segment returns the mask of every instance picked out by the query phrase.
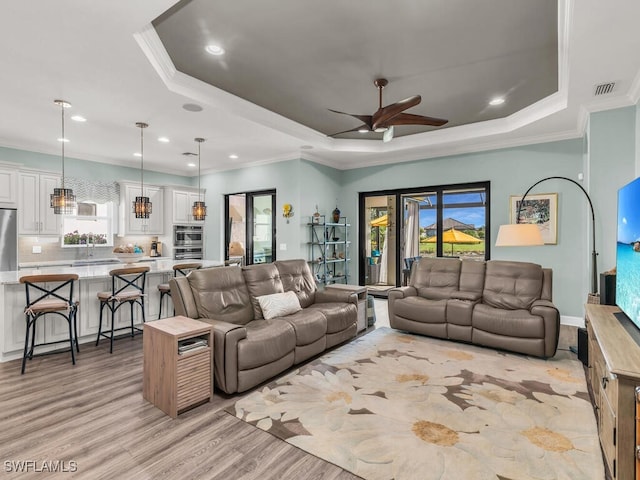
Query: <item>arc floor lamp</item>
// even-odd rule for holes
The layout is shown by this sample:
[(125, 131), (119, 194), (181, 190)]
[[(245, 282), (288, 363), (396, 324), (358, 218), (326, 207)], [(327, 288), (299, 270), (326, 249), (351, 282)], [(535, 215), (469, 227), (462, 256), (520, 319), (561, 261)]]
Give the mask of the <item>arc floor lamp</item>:
[(576, 181), (567, 177), (559, 176), (551, 176), (542, 179), (533, 184), (525, 193), (520, 200), (517, 212), (515, 224), (501, 225), (499, 229), (496, 242), (496, 246), (531, 246), (544, 244), (540, 231), (537, 225), (533, 224), (519, 223), (520, 219), (520, 215), (526, 196), (534, 187), (543, 182), (548, 180), (555, 179), (565, 180), (570, 182), (577, 186), (584, 194), (587, 199), (591, 211), (592, 235), (592, 266), (591, 264), (592, 275), (591, 294), (596, 296), (598, 292), (597, 281), (597, 253), (595, 247), (595, 217), (593, 205), (589, 195), (583, 187)]

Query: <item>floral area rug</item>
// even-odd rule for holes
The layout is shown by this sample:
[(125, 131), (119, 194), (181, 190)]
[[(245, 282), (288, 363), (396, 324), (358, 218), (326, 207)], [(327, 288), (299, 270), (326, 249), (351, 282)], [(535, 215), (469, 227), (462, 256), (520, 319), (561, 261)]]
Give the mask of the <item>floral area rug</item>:
[(388, 328), (380, 328), (330, 352), (260, 389), (249, 394), (227, 409), (229, 413), (298, 447), (366, 479), (474, 480), (557, 479), (604, 479), (604, 471), (595, 418), (588, 394), (582, 364), (570, 359), (546, 360), (402, 333)]

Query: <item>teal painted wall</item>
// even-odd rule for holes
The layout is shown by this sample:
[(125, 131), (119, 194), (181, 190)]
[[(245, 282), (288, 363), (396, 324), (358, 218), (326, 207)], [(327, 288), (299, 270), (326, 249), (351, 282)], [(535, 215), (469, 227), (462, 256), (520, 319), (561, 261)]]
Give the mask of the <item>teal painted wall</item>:
[[(333, 210), (339, 191), (340, 171), (298, 159), (277, 163), (204, 175), (201, 180), (202, 187), (206, 189), (206, 200), (208, 207), (208, 215), (206, 225), (206, 255), (214, 260), (224, 258), (224, 195), (229, 194), (272, 189), (276, 189), (276, 235), (277, 259), (307, 258), (309, 235), (307, 225), (310, 216), (315, 210), (315, 203), (323, 210)], [(282, 215), (282, 206), (285, 202), (293, 205), (294, 215), (288, 222)], [(280, 244), (286, 244), (286, 250), (279, 250)]]
[(555, 175), (577, 179), (583, 167), (583, 140), (577, 139), (564, 141), (396, 164), (344, 171), (341, 197), (348, 217), (357, 218), (357, 204), (359, 192), (485, 181), (491, 181), (491, 241), (491, 258), (534, 262), (554, 270), (554, 300), (563, 315), (582, 317), (582, 307), (588, 287), (588, 265), (584, 261), (586, 250), (583, 240), (586, 218), (583, 208), (582, 192), (567, 181), (548, 181), (535, 188), (531, 193), (558, 193), (558, 244), (539, 247), (523, 248), (494, 246), (499, 225), (509, 223), (509, 195), (521, 195), (535, 182), (548, 176)]
[[(104, 181), (114, 181), (123, 180), (140, 181), (140, 168), (128, 167), (65, 157), (65, 176), (82, 178), (97, 179)], [(45, 154), (14, 149), (4, 147), (0, 147), (0, 162), (7, 162), (19, 164), (24, 167), (60, 173), (62, 168), (60, 156)], [(144, 182), (149, 184), (166, 185), (170, 184), (177, 185), (197, 185), (197, 178), (173, 175), (152, 171), (144, 169)]]
[(615, 266), (617, 218), (617, 192), (620, 187), (636, 178), (636, 138), (637, 134), (636, 117), (636, 107), (620, 108), (591, 114), (588, 128), (590, 174), (589, 191), (593, 201), (596, 218), (596, 249), (599, 254), (599, 272), (609, 270)]

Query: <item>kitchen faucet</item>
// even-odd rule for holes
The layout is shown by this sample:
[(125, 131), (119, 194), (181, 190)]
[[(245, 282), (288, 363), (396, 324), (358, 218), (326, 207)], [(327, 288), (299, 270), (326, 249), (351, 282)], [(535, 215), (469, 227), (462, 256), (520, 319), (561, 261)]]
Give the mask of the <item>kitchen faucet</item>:
[(95, 243), (90, 243), (91, 237), (88, 237), (87, 240), (86, 244), (87, 248), (86, 253), (87, 251), (87, 259), (94, 256), (95, 247)]

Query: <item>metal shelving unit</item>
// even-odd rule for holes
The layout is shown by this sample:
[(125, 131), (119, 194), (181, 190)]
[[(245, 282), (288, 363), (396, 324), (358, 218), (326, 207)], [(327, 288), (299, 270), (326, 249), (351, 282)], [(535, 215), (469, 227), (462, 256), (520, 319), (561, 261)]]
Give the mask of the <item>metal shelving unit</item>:
[(350, 244), (349, 235), (350, 225), (345, 217), (340, 217), (339, 223), (327, 222), (324, 215), (311, 217), (311, 221), (308, 225), (310, 230), (310, 240), (308, 244), (310, 248), (310, 258), (309, 262), (318, 285), (324, 285), (338, 283), (349, 283), (349, 248)]

